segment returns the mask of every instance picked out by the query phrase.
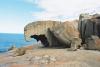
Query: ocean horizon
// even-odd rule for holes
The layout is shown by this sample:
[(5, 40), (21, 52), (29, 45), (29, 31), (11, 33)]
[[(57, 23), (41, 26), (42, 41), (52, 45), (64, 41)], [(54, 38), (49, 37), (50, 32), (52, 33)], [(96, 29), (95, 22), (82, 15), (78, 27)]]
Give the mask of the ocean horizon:
[(6, 52), (12, 45), (15, 45), (17, 48), (30, 45), (34, 44), (36, 42), (33, 38), (33, 40), (29, 42), (26, 42), (24, 38), (24, 34), (19, 34), (5, 33), (0, 33), (0, 53)]

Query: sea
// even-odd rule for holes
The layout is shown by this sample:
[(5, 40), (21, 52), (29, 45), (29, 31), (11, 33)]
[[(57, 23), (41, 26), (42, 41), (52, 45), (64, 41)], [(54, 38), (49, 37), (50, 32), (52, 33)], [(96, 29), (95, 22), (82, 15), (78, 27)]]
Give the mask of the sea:
[(19, 34), (5, 33), (0, 33), (0, 53), (2, 53), (7, 52), (10, 47), (14, 45), (18, 48), (25, 46), (31, 45), (37, 42), (36, 41), (35, 39), (31, 39), (33, 40), (29, 42), (25, 41), (24, 34)]

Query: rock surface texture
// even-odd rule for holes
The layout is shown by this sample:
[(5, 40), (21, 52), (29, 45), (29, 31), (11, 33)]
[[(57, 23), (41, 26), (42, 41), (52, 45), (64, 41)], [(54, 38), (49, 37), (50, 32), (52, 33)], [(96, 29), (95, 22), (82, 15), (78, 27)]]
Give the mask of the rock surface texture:
[(24, 32), (26, 41), (30, 41), (31, 39), (31, 37), (29, 36), (34, 35), (42, 35), (46, 34), (48, 28), (52, 28), (60, 24), (60, 22), (58, 21), (38, 21), (30, 23), (24, 27)]
[[(62, 46), (65, 47), (71, 47), (71, 50), (77, 50), (79, 45), (80, 47), (81, 45), (81, 39), (79, 38), (79, 34), (78, 29), (73, 25), (75, 25), (75, 21), (69, 21), (71, 22), (67, 21), (65, 22), (64, 22), (61, 24), (53, 28), (54, 29), (49, 29), (48, 35), (49, 34), (47, 37), (48, 37), (49, 44), (55, 46), (56, 45), (62, 47)], [(77, 23), (78, 23), (78, 22), (77, 21)], [(52, 35), (53, 35), (53, 36), (52, 37)]]
[(24, 29), (25, 36), (26, 40), (30, 40), (30, 38), (33, 38), (37, 40), (38, 41), (40, 40), (42, 44), (46, 47), (56, 47), (54, 46), (59, 47), (69, 47), (67, 48), (71, 47), (71, 50), (76, 50), (81, 44), (81, 39), (79, 37), (78, 25), (78, 21), (74, 20), (76, 21), (70, 21), (70, 22), (68, 21), (60, 23), (61, 22), (55, 21), (39, 21), (31, 23), (27, 25), (26, 26)]
[(42, 48), (44, 49), (40, 48), (42, 49), (28, 50), (25, 55), (21, 56), (18, 56), (14, 57), (9, 54), (11, 53), (5, 54), (7, 55), (3, 54), (5, 55), (0, 55), (0, 67), (100, 67), (100, 53), (99, 51), (85, 50), (70, 51), (66, 51), (66, 49), (48, 49), (44, 48), (46, 49)]
[(29, 23), (29, 24), (25, 26), (24, 31), (24, 33), (26, 41), (29, 41), (33, 38), (37, 40), (37, 41), (41, 41), (42, 44), (46, 47), (50, 46), (49, 45), (48, 41), (47, 36), (48, 29), (52, 29), (60, 24), (60, 22), (58, 21), (35, 21), (37, 22)]
[[(86, 47), (88, 49), (95, 49), (100, 50), (100, 49), (99, 45), (100, 47), (99, 43), (98, 45), (95, 43), (98, 41), (99, 42), (100, 41), (99, 37), (100, 39), (100, 15), (98, 14), (91, 15), (87, 14), (81, 14), (79, 18), (79, 25), (78, 29), (79, 27), (80, 36), (82, 40), (82, 44), (86, 44), (85, 48)], [(98, 48), (96, 47), (95, 46), (98, 46)], [(91, 43), (90, 44), (90, 42), (91, 42)], [(93, 42), (94, 42), (94, 43), (93, 44)]]

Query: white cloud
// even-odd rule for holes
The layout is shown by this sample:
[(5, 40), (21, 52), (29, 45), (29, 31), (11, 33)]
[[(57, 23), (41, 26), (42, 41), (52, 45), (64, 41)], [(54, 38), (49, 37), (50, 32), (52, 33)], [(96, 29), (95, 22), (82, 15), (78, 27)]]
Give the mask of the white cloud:
[(37, 12), (33, 13), (33, 15), (35, 18), (35, 20), (51, 20), (49, 19), (58, 20), (64, 20), (79, 17), (77, 16), (81, 13), (85, 13), (83, 12), (87, 13), (86, 12), (90, 13), (94, 13), (99, 12), (100, 14), (100, 7), (99, 9), (100, 5), (100, 1), (98, 0), (38, 0), (35, 2), (38, 6), (38, 7), (42, 8), (44, 11), (40, 12)]

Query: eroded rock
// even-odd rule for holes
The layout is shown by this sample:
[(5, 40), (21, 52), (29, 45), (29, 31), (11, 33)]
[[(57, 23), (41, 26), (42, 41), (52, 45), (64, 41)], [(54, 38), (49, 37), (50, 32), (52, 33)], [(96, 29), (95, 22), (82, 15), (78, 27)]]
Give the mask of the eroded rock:
[[(84, 44), (86, 44), (86, 47), (87, 49), (97, 49), (98, 50), (98, 48), (94, 47), (97, 46), (95, 41), (99, 40), (100, 37), (100, 15), (99, 14), (89, 15), (89, 14), (82, 14), (80, 15), (79, 20), (80, 22), (79, 22), (79, 32), (80, 32), (80, 36), (82, 40), (82, 43), (84, 47)], [(93, 36), (96, 36), (96, 38), (98, 37), (98, 39), (92, 38)], [(98, 44), (98, 47), (99, 47), (99, 44)], [(100, 48), (99, 49), (100, 49)]]
[(78, 48), (81, 44), (81, 39), (79, 37), (78, 26), (77, 28), (78, 24), (78, 21), (77, 20), (73, 21), (68, 22), (70, 21), (68, 21), (60, 23), (61, 22), (55, 21), (39, 21), (38, 23), (38, 21), (34, 23), (28, 24), (25, 28), (24, 30), (26, 39), (27, 37), (30, 38), (31, 37), (37, 40), (37, 41), (41, 41), (42, 44), (46, 47), (64, 47), (71, 48), (71, 50), (77, 50)]

